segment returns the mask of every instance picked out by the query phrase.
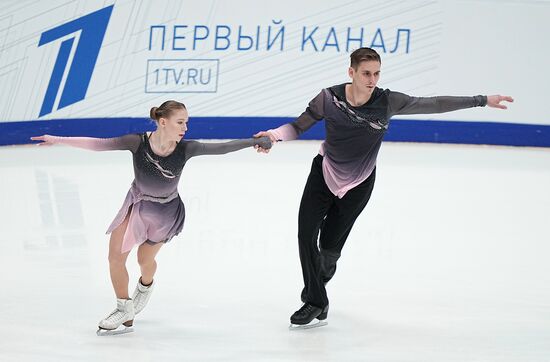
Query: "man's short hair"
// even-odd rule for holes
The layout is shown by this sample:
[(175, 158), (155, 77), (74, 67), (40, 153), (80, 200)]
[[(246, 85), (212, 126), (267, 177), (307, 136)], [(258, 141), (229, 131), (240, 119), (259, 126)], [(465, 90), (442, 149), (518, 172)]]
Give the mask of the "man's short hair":
[(362, 47), (357, 49), (351, 53), (350, 58), (350, 67), (357, 69), (358, 65), (363, 61), (377, 61), (381, 64), (381, 59), (379, 54), (374, 50), (370, 48), (366, 47)]

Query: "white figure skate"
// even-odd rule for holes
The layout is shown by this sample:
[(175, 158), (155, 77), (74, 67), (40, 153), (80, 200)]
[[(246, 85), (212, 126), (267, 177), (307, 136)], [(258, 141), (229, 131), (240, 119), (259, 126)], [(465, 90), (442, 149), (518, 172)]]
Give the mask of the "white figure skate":
[(133, 301), (130, 299), (117, 299), (117, 308), (104, 319), (99, 322), (97, 334), (98, 336), (102, 336), (122, 334), (133, 332), (133, 321), (135, 314)]
[(144, 286), (141, 282), (141, 278), (140, 278), (133, 294), (132, 298), (134, 306), (134, 310), (136, 315), (144, 309), (148, 302), (154, 288), (154, 284), (155, 284), (154, 280), (149, 286)]

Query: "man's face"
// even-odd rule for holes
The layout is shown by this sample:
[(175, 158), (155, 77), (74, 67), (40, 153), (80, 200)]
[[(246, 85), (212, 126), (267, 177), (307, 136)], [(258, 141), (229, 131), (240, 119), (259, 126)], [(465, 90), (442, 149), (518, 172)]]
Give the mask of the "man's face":
[(380, 70), (381, 64), (377, 61), (363, 61), (358, 64), (356, 71), (353, 67), (349, 67), (348, 74), (352, 80), (352, 84), (360, 89), (369, 93), (372, 93), (378, 82), (380, 77)]

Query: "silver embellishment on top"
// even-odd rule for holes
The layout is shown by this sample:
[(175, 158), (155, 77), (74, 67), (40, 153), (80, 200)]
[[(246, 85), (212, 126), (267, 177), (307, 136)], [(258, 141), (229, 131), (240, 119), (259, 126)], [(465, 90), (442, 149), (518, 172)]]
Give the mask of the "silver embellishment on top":
[(352, 122), (359, 125), (363, 125), (367, 124), (372, 128), (376, 130), (386, 130), (388, 127), (388, 123), (385, 119), (374, 118), (368, 119), (364, 117), (349, 107), (346, 102), (340, 100), (335, 96), (333, 94), (333, 103), (341, 110), (345, 113)]
[(167, 178), (171, 179), (176, 177), (176, 175), (174, 175), (174, 173), (169, 170), (165, 169), (161, 166), (159, 161), (155, 159), (147, 152), (145, 152), (146, 157), (149, 162), (157, 168), (162, 175)]

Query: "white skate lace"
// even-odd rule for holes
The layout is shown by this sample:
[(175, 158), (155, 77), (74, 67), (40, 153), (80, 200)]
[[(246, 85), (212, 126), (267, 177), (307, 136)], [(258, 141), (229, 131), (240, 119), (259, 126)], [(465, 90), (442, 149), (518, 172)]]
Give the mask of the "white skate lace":
[(105, 318), (106, 321), (115, 320), (123, 319), (122, 318), (124, 314), (124, 313), (117, 309), (112, 312), (111, 312), (107, 318)]

